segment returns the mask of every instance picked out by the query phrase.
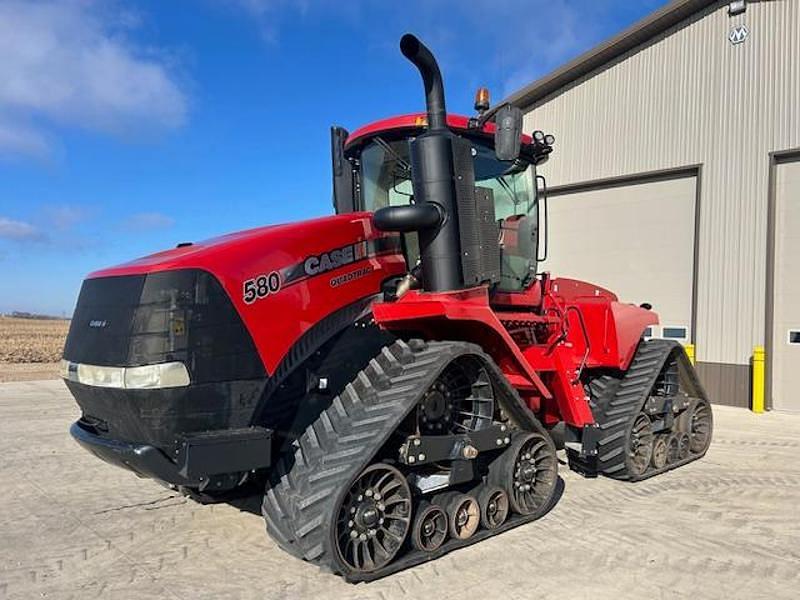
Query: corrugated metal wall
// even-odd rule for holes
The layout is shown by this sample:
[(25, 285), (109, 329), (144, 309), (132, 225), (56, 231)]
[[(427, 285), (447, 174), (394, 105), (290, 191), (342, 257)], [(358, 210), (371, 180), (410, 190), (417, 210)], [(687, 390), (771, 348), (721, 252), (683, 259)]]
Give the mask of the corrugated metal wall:
[[(702, 163), (696, 340), (699, 361), (747, 365), (754, 344), (764, 344), (769, 152), (800, 147), (800, 0), (768, 0), (747, 3), (746, 13), (730, 18), (726, 1), (708, 9), (596, 72), (578, 81), (533, 107), (525, 116), (525, 130), (541, 129), (556, 135), (557, 145), (550, 162), (541, 169), (553, 186)], [(727, 37), (732, 28), (745, 23), (750, 35), (744, 43), (733, 46)]]

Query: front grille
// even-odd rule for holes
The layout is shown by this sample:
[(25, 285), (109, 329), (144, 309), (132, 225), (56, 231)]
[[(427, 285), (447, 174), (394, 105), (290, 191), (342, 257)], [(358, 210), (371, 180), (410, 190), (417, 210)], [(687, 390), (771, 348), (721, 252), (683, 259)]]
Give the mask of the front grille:
[(83, 282), (76, 308), (74, 312), (64, 350), (64, 358), (76, 362), (106, 366), (128, 366), (128, 361), (131, 327), (133, 316), (145, 282), (145, 275), (91, 279)]
[(82, 287), (64, 350), (64, 358), (72, 362), (102, 366), (128, 367), (179, 361), (187, 366), (193, 383), (204, 383), (264, 378), (266, 374), (252, 339), (223, 288), (213, 276), (203, 271), (193, 269), (160, 272), (144, 275), (99, 278), (86, 280)]

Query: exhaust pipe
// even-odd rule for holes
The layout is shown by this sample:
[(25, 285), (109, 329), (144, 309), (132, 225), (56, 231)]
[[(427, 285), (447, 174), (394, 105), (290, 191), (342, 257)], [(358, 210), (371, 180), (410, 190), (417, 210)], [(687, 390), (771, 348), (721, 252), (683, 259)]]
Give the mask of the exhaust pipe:
[(453, 154), (454, 137), (447, 127), (443, 82), (438, 64), (429, 49), (413, 35), (407, 34), (401, 38), (400, 47), (402, 53), (419, 71), (425, 88), (428, 129), (410, 143), (410, 157), (415, 204), (405, 207), (386, 207), (377, 210), (372, 220), (378, 229), (401, 232), (418, 231), (422, 272), (422, 287), (424, 291), (438, 292), (462, 289), (464, 284), (462, 271)]
[(428, 117), (428, 125), (429, 131), (440, 131), (446, 129), (446, 111), (442, 76), (436, 60), (428, 48), (417, 38), (411, 34), (404, 34), (400, 42), (400, 48), (403, 55), (418, 68), (423, 81), (426, 97), (426, 106)]

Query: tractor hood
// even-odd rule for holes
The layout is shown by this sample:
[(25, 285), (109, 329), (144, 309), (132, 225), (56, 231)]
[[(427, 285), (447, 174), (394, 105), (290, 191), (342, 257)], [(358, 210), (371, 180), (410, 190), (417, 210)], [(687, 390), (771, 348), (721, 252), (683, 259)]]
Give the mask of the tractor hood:
[(120, 265), (102, 269), (91, 273), (88, 278), (94, 278), (125, 275), (144, 274), (159, 271), (186, 268), (195, 268), (208, 269), (210, 265), (233, 260), (234, 265), (253, 259), (263, 258), (266, 254), (291, 251), (286, 246), (301, 240), (306, 244), (313, 244), (313, 236), (326, 234), (330, 228), (347, 227), (354, 221), (364, 221), (360, 232), (361, 236), (367, 236), (371, 227), (368, 213), (362, 215), (352, 214), (339, 217), (326, 217), (295, 223), (265, 226), (224, 235), (198, 242), (181, 244), (174, 248), (138, 258)]
[[(122, 327), (113, 334), (123, 338), (130, 322), (135, 330), (137, 306), (170, 303), (193, 296), (195, 304), (207, 302), (209, 284), (198, 284), (210, 277), (241, 320), (253, 341), (266, 371), (271, 374), (297, 341), (314, 325), (337, 311), (380, 292), (383, 281), (406, 271), (399, 235), (379, 232), (373, 227), (370, 213), (353, 213), (345, 215), (325, 217), (292, 224), (269, 226), (236, 233), (150, 255), (118, 266), (93, 272), (84, 282), (72, 326), (76, 331), (67, 347), (71, 350), (101, 346), (97, 343), (79, 343), (77, 332), (92, 330), (96, 336), (111, 335), (114, 322)], [(129, 316), (103, 315), (112, 306), (128, 305)], [(122, 338), (118, 343), (121, 353), (131, 352), (131, 344)], [(99, 364), (93, 356), (81, 361)]]

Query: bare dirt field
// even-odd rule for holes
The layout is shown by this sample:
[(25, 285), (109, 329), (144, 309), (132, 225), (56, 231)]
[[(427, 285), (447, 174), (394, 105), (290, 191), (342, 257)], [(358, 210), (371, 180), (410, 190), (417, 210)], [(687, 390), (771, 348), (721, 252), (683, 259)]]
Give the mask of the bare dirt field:
[(800, 416), (774, 413), (755, 415), (743, 409), (715, 406), (716, 434), (707, 457), (680, 469), (634, 485), (602, 478), (588, 481), (560, 466), (565, 488), (558, 505), (542, 519), (374, 583), (352, 585), (285, 554), (266, 536), (256, 497), (242, 503), (201, 506), (161, 486), (98, 460), (71, 440), (67, 430), (79, 412), (62, 381), (0, 384), (0, 575), (0, 600), (109, 598), (118, 599), (321, 599), (408, 600), (425, 597), (440, 600), (503, 598), (570, 599), (796, 599), (800, 588), (800, 521), (796, 518), (800, 491)]
[(60, 359), (69, 325), (69, 320), (53, 319), (25, 319), (0, 316), (0, 382), (53, 379), (58, 376), (57, 366)]

